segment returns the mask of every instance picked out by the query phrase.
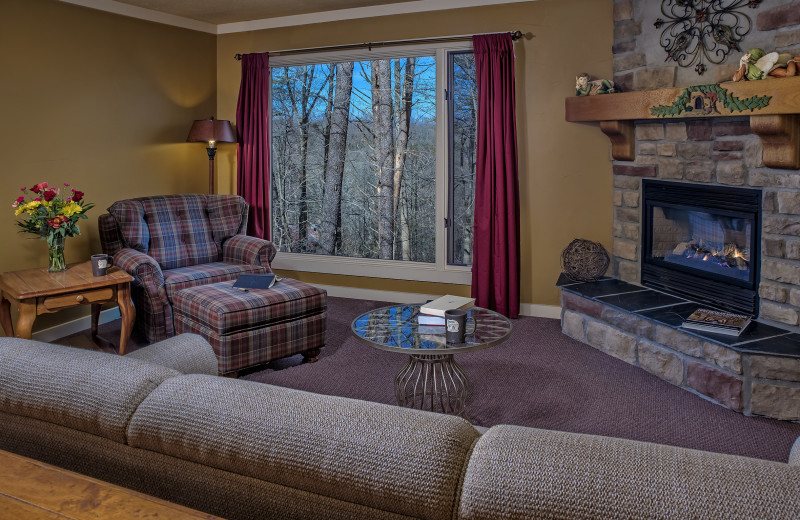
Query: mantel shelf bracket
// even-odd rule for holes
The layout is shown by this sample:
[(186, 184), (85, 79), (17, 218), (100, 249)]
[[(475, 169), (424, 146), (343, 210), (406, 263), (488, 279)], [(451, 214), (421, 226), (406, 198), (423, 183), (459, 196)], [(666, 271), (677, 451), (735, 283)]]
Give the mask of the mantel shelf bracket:
[(611, 142), (612, 148), (611, 152), (612, 156), (615, 160), (631, 161), (635, 160), (635, 145), (634, 122), (631, 120), (611, 120), (609, 121), (600, 121), (600, 127), (602, 132), (608, 136)]
[(763, 147), (763, 162), (767, 167), (800, 170), (800, 114), (785, 114), (783, 115), (762, 115), (750, 117), (750, 126), (752, 131), (760, 137)]
[[(599, 122), (601, 129), (611, 140), (611, 154), (614, 160), (634, 161), (636, 148), (634, 125), (635, 120), (655, 120), (664, 121), (682, 119), (697, 120), (749, 116), (751, 129), (761, 140), (763, 147), (763, 162), (765, 166), (780, 169), (800, 170), (800, 76), (787, 78), (727, 83), (693, 87), (680, 87), (592, 96), (578, 96), (565, 99), (566, 120), (571, 122), (588, 121)], [(717, 109), (711, 113), (699, 113), (705, 106), (700, 104), (709, 92), (717, 94), (713, 99)]]

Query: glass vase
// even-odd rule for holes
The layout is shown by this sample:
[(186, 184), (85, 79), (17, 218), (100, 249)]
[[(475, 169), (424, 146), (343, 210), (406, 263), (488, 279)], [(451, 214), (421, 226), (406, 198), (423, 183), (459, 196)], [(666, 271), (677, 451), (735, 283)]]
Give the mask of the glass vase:
[(65, 237), (55, 233), (48, 241), (49, 249), (49, 263), (48, 272), (58, 272), (66, 270), (66, 264), (64, 256), (64, 247)]

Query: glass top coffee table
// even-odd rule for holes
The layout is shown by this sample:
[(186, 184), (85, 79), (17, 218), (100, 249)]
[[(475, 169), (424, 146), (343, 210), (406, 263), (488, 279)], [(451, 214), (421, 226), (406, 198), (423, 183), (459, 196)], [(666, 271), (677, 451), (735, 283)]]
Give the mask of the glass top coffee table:
[[(465, 343), (447, 343), (443, 327), (419, 326), (417, 318), (421, 304), (410, 304), (385, 307), (367, 312), (359, 316), (352, 322), (351, 329), (355, 336), (378, 349), (409, 355), (409, 360), (395, 377), (395, 391), (398, 404), (402, 406), (459, 415), (464, 411), (466, 398), (469, 392), (469, 381), (466, 374), (454, 359), (454, 354), (472, 351), (496, 345), (502, 342), (509, 336), (512, 327), (508, 319), (497, 312), (475, 306), (468, 310)], [(440, 334), (428, 333), (439, 330)]]

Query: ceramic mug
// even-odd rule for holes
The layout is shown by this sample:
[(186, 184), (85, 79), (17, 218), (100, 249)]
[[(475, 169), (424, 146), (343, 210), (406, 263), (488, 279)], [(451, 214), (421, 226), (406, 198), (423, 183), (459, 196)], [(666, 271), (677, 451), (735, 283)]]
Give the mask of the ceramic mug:
[(446, 339), (447, 343), (464, 343), (467, 318), (467, 312), (459, 309), (445, 311), (446, 331)]
[(113, 258), (106, 254), (96, 254), (91, 256), (92, 267), (92, 271), (94, 276), (103, 276), (107, 275), (108, 269), (113, 263)]

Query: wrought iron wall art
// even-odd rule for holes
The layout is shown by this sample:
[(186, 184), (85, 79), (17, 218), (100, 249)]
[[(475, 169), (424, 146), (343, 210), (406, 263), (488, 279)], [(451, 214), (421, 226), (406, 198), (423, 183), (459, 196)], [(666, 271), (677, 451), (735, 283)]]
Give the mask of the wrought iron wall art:
[(752, 19), (740, 10), (746, 7), (757, 8), (762, 0), (662, 0), (661, 11), (666, 19), (658, 18), (654, 24), (657, 29), (665, 26), (660, 38), (660, 44), (667, 54), (665, 61), (674, 60), (680, 67), (688, 67), (696, 63), (695, 70), (700, 76), (706, 71), (705, 61), (715, 64), (721, 64), (733, 50), (741, 52), (739, 44), (752, 28)]

